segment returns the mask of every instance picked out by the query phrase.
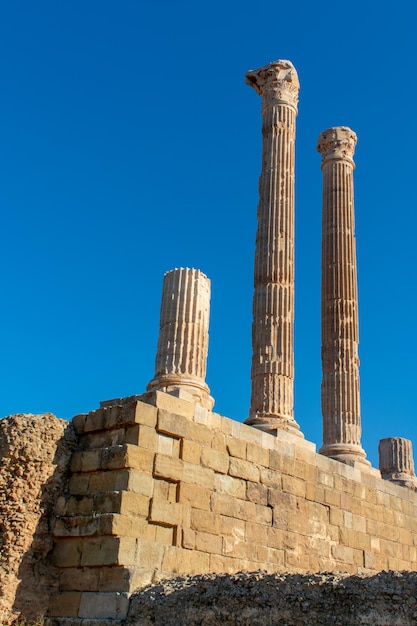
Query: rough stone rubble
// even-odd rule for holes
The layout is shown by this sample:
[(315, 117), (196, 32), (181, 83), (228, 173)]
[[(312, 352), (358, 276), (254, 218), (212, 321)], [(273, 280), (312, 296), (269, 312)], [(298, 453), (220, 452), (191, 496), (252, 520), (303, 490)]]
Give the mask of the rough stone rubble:
[(47, 564), (47, 556), (53, 545), (53, 539), (49, 529), (50, 516), (57, 496), (62, 490), (70, 455), (75, 443), (75, 436), (72, 426), (47, 412), (43, 415), (21, 414), (11, 416), (0, 420), (0, 623), (6, 623), (23, 614), (26, 619), (35, 619), (47, 611), (50, 593), (57, 588), (57, 572)]
[(159, 582), (133, 595), (126, 626), (215, 626), (221, 625), (248, 626), (348, 626), (359, 625), (386, 626), (409, 626), (417, 624), (417, 572), (382, 572), (374, 576), (323, 573), (313, 574), (268, 574), (262, 571), (249, 574), (188, 576)]

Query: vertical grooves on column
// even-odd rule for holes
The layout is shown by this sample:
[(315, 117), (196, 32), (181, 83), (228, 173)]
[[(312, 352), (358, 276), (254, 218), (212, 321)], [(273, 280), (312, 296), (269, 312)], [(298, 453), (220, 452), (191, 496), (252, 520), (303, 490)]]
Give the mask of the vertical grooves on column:
[(258, 226), (255, 257), (255, 288), (253, 304), (253, 346), (251, 416), (270, 416), (293, 420), (293, 267), (294, 197), (293, 186), (295, 113), (292, 108), (282, 104), (265, 109), (263, 117), (263, 146), (262, 169), (259, 186)]
[(322, 273), (322, 379), (323, 453), (337, 458), (337, 446), (347, 444), (343, 454), (364, 458), (364, 453), (360, 446), (361, 430), (359, 380), (356, 256), (354, 231), (353, 162), (346, 154), (352, 156), (357, 137), (347, 127), (336, 127), (321, 134), (318, 149), (323, 155)]
[(211, 408), (213, 403), (209, 395), (209, 391), (205, 382), (208, 345), (209, 307), (210, 297), (210, 280), (199, 270), (184, 268), (179, 268), (166, 273), (164, 279), (161, 307), (160, 322), (160, 329), (155, 368), (155, 377), (148, 386), (149, 390), (158, 389), (168, 390), (172, 388), (195, 387), (200, 389), (200, 395), (207, 399), (206, 406)]

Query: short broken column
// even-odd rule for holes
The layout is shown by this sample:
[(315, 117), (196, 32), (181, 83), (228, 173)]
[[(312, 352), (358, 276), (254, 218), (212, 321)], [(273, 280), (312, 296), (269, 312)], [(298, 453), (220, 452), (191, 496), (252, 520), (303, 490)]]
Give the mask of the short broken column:
[(293, 414), (294, 394), (294, 186), (295, 132), (299, 87), (297, 72), (290, 61), (279, 60), (246, 74), (246, 81), (262, 98), (262, 169), (259, 183), (258, 225), (256, 239), (254, 283), (252, 339), (252, 366), (251, 370), (252, 388), (250, 413), (245, 423), (274, 434), (280, 428), (301, 436)]
[(385, 438), (379, 441), (379, 467), (382, 478), (395, 483), (412, 489), (417, 490), (417, 479), (415, 475), (412, 447), (412, 442), (408, 439), (397, 437)]
[(164, 278), (160, 317), (160, 328), (154, 377), (147, 387), (147, 391), (162, 391), (199, 404), (210, 411), (215, 403), (205, 382), (208, 350), (208, 337), (210, 302), (210, 280), (199, 269), (177, 268), (166, 273)]
[(361, 445), (361, 430), (358, 347), (359, 343), (356, 250), (354, 227), (354, 194), (353, 177), (354, 163), (353, 158), (357, 137), (351, 129), (339, 125), (320, 133), (317, 150), (322, 154), (323, 190), (322, 236), (322, 294), (321, 298), (322, 336), (322, 375), (321, 398), (323, 421), (323, 445), (319, 453), (349, 464), (359, 461), (368, 465), (365, 453)]

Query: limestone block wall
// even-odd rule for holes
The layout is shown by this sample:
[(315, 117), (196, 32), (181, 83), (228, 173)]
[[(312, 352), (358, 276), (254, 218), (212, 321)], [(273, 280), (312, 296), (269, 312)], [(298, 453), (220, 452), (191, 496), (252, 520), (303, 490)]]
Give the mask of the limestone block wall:
[(315, 453), (315, 445), (281, 430), (276, 437), (161, 392), (150, 392), (121, 405), (108, 406), (75, 418), (73, 423), (80, 438), (80, 448), (73, 456), (69, 493), (60, 497), (56, 507), (54, 563), (60, 571), (59, 589), (50, 606), (51, 617), (124, 619), (132, 590), (154, 581), (177, 574), (229, 573), (262, 569), (273, 572), (335, 571), (373, 573), (383, 570), (417, 570), (417, 497), (415, 492), (381, 479), (378, 471), (349, 466)]

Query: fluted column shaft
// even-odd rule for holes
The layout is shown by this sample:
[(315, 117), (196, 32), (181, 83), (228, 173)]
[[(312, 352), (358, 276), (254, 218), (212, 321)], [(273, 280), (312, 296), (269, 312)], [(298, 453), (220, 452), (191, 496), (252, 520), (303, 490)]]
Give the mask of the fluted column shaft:
[(208, 336), (210, 301), (210, 280), (199, 270), (184, 268), (168, 271), (164, 277), (160, 316), (160, 328), (154, 378), (148, 385), (147, 390), (162, 390), (197, 402), (206, 408), (212, 409), (213, 401), (209, 394), (209, 389), (205, 382), (208, 347)]
[(356, 249), (354, 230), (354, 217), (353, 156), (357, 138), (355, 133), (346, 127), (335, 127), (323, 132), (319, 138), (318, 151), (322, 154), (323, 190), (322, 235), (322, 383), (321, 391), (323, 422), (323, 444), (320, 453), (345, 462), (364, 460), (366, 455), (361, 446), (361, 431), (358, 346), (359, 342)]
[(379, 440), (379, 467), (382, 478), (409, 488), (417, 490), (417, 481), (414, 470), (414, 464), (412, 448), (412, 442), (408, 439), (397, 437), (392, 437)]
[(294, 364), (294, 173), (295, 123), (297, 111), (299, 84), (297, 74), (292, 64), (287, 61), (277, 61), (245, 75), (248, 82), (262, 98), (262, 168), (259, 184), (258, 224), (256, 240), (254, 283), (252, 339), (253, 352), (251, 373), (252, 387), (250, 415), (246, 422), (267, 431), (275, 431), (278, 427), (299, 433), (299, 428), (294, 419), (293, 410)]

